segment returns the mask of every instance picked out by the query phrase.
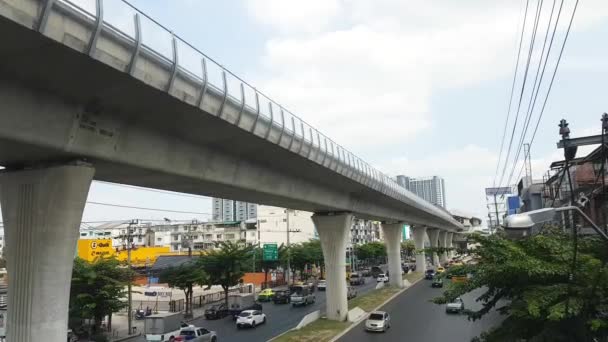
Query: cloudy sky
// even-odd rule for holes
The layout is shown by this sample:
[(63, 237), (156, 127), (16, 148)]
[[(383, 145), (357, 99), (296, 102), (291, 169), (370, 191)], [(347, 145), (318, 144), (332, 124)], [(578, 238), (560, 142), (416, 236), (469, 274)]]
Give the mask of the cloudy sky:
[[(236, 1), (158, 0), (132, 0), (133, 4), (154, 18), (341, 144), (389, 175), (403, 174), (415, 177), (437, 175), (445, 177), (448, 207), (486, 217), (484, 187), (492, 186), (506, 117), (518, 43), (526, 1), (448, 0), (407, 1), (403, 0), (248, 0)], [(562, 117), (568, 119), (574, 136), (600, 132), (600, 116), (608, 107), (606, 84), (608, 73), (608, 3), (604, 0), (582, 0), (579, 6), (559, 70), (532, 148), (533, 172), (538, 176), (545, 172), (549, 163), (561, 156), (554, 143), (559, 140), (557, 124)], [(196, 212), (201, 214), (167, 213), (87, 205), (84, 221), (139, 218), (206, 219), (212, 208), (208, 199), (95, 183), (89, 197), (91, 201)], [(538, 65), (542, 41), (554, 1), (544, 0), (540, 13), (538, 40), (531, 58), (528, 86), (523, 96), (521, 122), (529, 100), (529, 89)], [(545, 85), (549, 83), (575, 0), (565, 0), (544, 80)], [(127, 8), (113, 4), (105, 16), (118, 26), (131, 30), (131, 12)], [(169, 51), (169, 36), (144, 23), (144, 34), (162, 50)], [(526, 31), (514, 106), (518, 100), (531, 31)], [(529, 0), (527, 28), (532, 27), (538, 1)], [(520, 125), (515, 134), (514, 148), (519, 145)], [(534, 112), (531, 126), (535, 125), (541, 104)], [(558, 0), (554, 8), (553, 23), (560, 4)], [(538, 97), (544, 100), (545, 86)]]

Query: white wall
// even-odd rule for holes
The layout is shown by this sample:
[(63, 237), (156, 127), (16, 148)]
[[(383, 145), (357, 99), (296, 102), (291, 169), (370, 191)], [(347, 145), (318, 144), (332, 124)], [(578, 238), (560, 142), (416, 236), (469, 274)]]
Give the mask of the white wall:
[[(269, 243), (286, 244), (287, 240), (287, 218), (286, 209), (277, 207), (259, 205), (258, 210), (259, 234), (260, 244)], [(290, 230), (290, 243), (293, 244), (309, 241), (315, 237), (314, 230), (314, 224), (310, 216), (314, 213), (296, 210), (290, 210), (289, 214)], [(295, 233), (294, 230), (300, 230)]]

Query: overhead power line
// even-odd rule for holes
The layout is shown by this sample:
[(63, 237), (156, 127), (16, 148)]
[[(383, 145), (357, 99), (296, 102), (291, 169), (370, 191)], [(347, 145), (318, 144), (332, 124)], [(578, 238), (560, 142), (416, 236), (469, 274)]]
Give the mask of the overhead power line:
[(131, 209), (144, 210), (161, 212), (174, 213), (186, 214), (203, 215), (213, 215), (210, 213), (196, 212), (184, 211), (165, 209), (154, 208), (140, 207), (123, 205), (108, 203), (89, 201), (85, 203), (89, 204), (114, 207)]
[[(541, 110), (534, 129), (531, 139), (529, 143), (531, 147), (532, 146), (546, 107), (547, 102), (551, 92), (563, 54), (569, 35), (578, 6), (579, 0), (577, 0), (575, 3), (565, 35), (553, 72), (545, 97)], [(520, 176), (523, 171), (523, 165), (520, 171)], [(517, 164), (513, 164), (513, 168), (515, 168)], [(560, 6), (560, 12), (561, 10), (561, 4)], [(562, 1), (563, 6), (563, 0)], [(559, 13), (558, 16), (559, 19)]]
[(525, 30), (528, 8), (529, 4), (529, 0), (527, 0), (526, 3), (524, 15), (519, 43), (518, 51), (515, 66), (513, 77), (512, 85), (510, 93), (507, 114), (503, 131), (499, 153), (493, 184), (495, 187), (496, 183), (496, 179), (498, 175), (498, 171), (500, 167), (506, 134), (511, 112), (512, 103), (516, 80), (518, 71), (521, 52)]
[(511, 153), (514, 138), (517, 127), (521, 106), (522, 101), (526, 86), (532, 53), (534, 49), (534, 44), (536, 39), (536, 35), (538, 27), (538, 23), (540, 15), (540, 11), (542, 7), (542, 0), (538, 0), (537, 5), (536, 14), (534, 20), (533, 28), (530, 41), (528, 55), (520, 92), (519, 96), (518, 105), (510, 138), (504, 165), (502, 171), (501, 176), (499, 182), (500, 187), (503, 182), (507, 167), (509, 166), (509, 160)]

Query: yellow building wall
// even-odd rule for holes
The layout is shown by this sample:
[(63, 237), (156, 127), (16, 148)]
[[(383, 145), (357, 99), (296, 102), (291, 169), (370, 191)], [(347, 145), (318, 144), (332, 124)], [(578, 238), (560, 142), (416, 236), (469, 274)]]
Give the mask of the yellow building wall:
[[(122, 250), (122, 247), (117, 253), (116, 248), (112, 247), (112, 239), (79, 239), (77, 248), (78, 256), (86, 261), (91, 262), (100, 257), (108, 258), (111, 257), (115, 257), (120, 261), (127, 261), (127, 250)], [(167, 246), (161, 246), (159, 247), (138, 247), (131, 250), (131, 264), (134, 266), (141, 266), (152, 265), (160, 255), (166, 255), (177, 254), (170, 252), (170, 248)]]

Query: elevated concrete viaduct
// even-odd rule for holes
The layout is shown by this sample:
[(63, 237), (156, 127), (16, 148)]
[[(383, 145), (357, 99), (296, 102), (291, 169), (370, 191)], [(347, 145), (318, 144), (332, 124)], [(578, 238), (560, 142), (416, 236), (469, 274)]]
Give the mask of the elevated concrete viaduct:
[[(141, 13), (134, 15), (134, 33), (125, 33), (108, 24), (103, 17), (103, 2), (97, 1), (98, 10), (90, 13), (64, 0), (0, 0), (0, 29), (3, 39), (0, 49), (0, 165), (7, 167), (0, 175), (0, 195), (6, 232), (9, 281), (8, 341), (31, 342), (43, 335), (48, 342), (64, 341), (66, 337), (68, 292), (71, 274), (71, 251), (75, 250), (78, 225), (92, 179), (209, 196), (215, 196), (316, 212), (314, 218), (321, 240), (328, 270), (328, 291), (327, 314), (330, 319), (344, 320), (347, 312), (344, 261), (349, 224), (353, 216), (389, 222), (384, 228), (388, 247), (390, 273), (398, 278), (400, 226), (405, 223), (444, 232), (463, 228), (449, 214), (398, 186), (395, 182), (235, 76), (170, 32), (173, 55), (165, 56), (142, 42)], [(193, 71), (181, 62), (179, 47), (191, 49), (200, 56), (200, 72)], [(46, 234), (48, 245), (61, 251), (48, 258), (49, 250), (33, 241), (34, 232)], [(213, 81), (209, 69), (220, 70), (220, 82)], [(401, 280), (391, 279), (392, 285), (401, 286)], [(414, 233), (417, 244), (422, 233)], [(37, 314), (41, 302), (46, 308)]]

